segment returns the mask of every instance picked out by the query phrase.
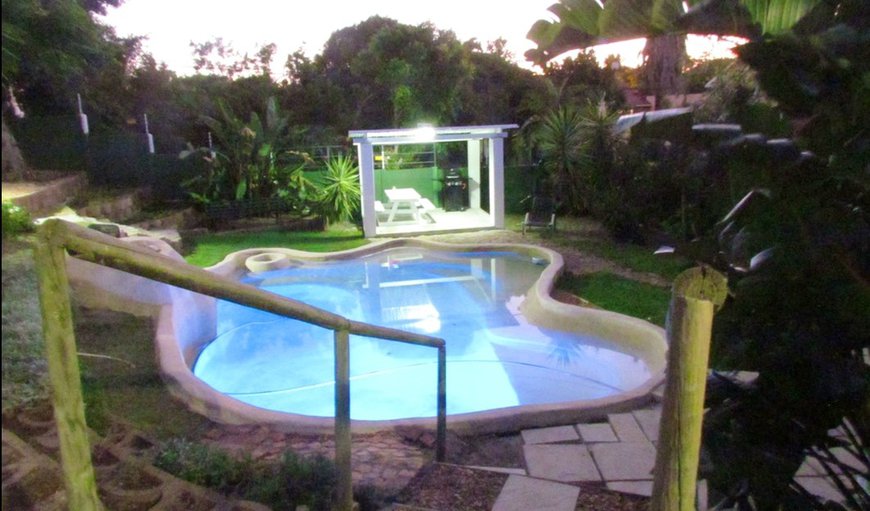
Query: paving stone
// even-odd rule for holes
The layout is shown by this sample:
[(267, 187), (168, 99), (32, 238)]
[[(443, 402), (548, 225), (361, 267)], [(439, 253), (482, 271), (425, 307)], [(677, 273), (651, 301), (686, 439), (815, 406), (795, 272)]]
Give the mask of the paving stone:
[(601, 443), (589, 445), (589, 449), (600, 472), (605, 481), (632, 480), (653, 480), (652, 470), (654, 466), (656, 453), (655, 447), (647, 441), (637, 442)]
[(631, 413), (622, 413), (620, 414), (612, 414), (608, 415), (608, 419), (613, 429), (616, 433), (620, 441), (627, 442), (645, 441), (648, 439), (641, 429), (637, 421)]
[(579, 436), (573, 426), (559, 426), (557, 427), (552, 427), (523, 430), (521, 434), (525, 444), (535, 444), (552, 443), (578, 440)]
[(607, 488), (614, 491), (648, 497), (652, 497), (652, 492), (653, 482), (651, 481), (613, 481), (606, 484)]
[(648, 440), (652, 442), (657, 442), (658, 440), (661, 417), (661, 407), (650, 409), (635, 410), (632, 413), (642, 430)]
[(813, 463), (809, 458), (805, 458), (801, 465), (799, 467), (795, 474), (797, 476), (819, 476), (824, 475), (823, 472), (820, 472), (820, 467), (817, 462)]
[(516, 475), (510, 475), (493, 506), (492, 511), (527, 511), (533, 509), (539, 511), (573, 511), (576, 507), (580, 489), (573, 486)]
[(535, 477), (564, 482), (601, 481), (601, 476), (586, 446), (581, 444), (567, 444), (563, 445), (528, 445), (522, 446), (529, 475)]
[[(842, 447), (835, 447), (830, 449), (832, 455), (840, 462), (860, 472), (863, 470), (863, 463), (853, 454)], [(807, 456), (802, 464), (808, 465), (808, 469), (820, 475), (825, 475), (827, 473), (820, 461), (815, 457)], [(829, 463), (830, 468), (837, 474), (841, 474), (843, 471), (839, 465), (834, 463)]]
[(798, 476), (793, 479), (810, 493), (819, 497), (837, 502), (843, 502), (844, 498), (836, 487), (831, 479), (827, 477), (816, 477)]
[(526, 470), (522, 468), (512, 468), (500, 467), (484, 466), (466, 465), (467, 469), (468, 468), (485, 471), (492, 472), (507, 474), (523, 475), (523, 476), (527, 475)]
[(600, 442), (616, 442), (619, 440), (608, 422), (601, 423), (579, 424), (577, 426), (582, 440), (587, 443)]

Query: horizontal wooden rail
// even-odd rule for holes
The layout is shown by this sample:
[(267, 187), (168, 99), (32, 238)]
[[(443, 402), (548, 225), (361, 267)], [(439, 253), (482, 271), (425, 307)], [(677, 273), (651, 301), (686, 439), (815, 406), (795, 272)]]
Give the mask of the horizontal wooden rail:
[(437, 348), (445, 344), (442, 339), (406, 331), (350, 320), (340, 315), (288, 298), (271, 293), (162, 255), (143, 247), (121, 242), (116, 239), (93, 230), (63, 221), (53, 219), (46, 222), (43, 227), (52, 232), (49, 234), (78, 258), (190, 290), (195, 292), (314, 324), (332, 330), (346, 330), (352, 334)]
[[(443, 339), (351, 320), (328, 311), (238, 282), (228, 278), (162, 255), (144, 247), (122, 242), (99, 232), (57, 219), (50, 219), (41, 226), (39, 232), (41, 242), (37, 252), (44, 255), (37, 260), (37, 269), (57, 282), (49, 287), (41, 285), (40, 294), (43, 305), (43, 319), (67, 316), (69, 307), (68, 297), (57, 299), (59, 293), (68, 294), (64, 260), (56, 254), (66, 248), (74, 257), (210, 296), (334, 330), (336, 398), (336, 464), (339, 476), (337, 492), (339, 509), (352, 509), (350, 450), (351, 445), (348, 335), (351, 334), (437, 348), (437, 386), (436, 459), (443, 462), (445, 455), (446, 427), (446, 346)], [(56, 394), (69, 385), (80, 388), (78, 369), (74, 359), (69, 361), (69, 352), (75, 353), (75, 342), (70, 321), (58, 326), (50, 325), (58, 334), (45, 337), (48, 353), (59, 352), (55, 346), (64, 346), (66, 355), (55, 357), (58, 365), (57, 378), (52, 374), (52, 386)], [(58, 413), (58, 399), (55, 409), (61, 443), (87, 446), (83, 414), (79, 427), (70, 427), (69, 422), (59, 420), (65, 415)], [(86, 474), (85, 479), (92, 479), (93, 470), (87, 450), (80, 449), (75, 453), (76, 464), (68, 473)], [(82, 408), (80, 389), (77, 397), (65, 394), (69, 406)], [(81, 481), (66, 481), (68, 492), (77, 492), (82, 487)], [(95, 485), (86, 485), (87, 493), (95, 492)], [(81, 457), (85, 454), (87, 458), (83, 469)], [(97, 499), (94, 495), (82, 499)]]

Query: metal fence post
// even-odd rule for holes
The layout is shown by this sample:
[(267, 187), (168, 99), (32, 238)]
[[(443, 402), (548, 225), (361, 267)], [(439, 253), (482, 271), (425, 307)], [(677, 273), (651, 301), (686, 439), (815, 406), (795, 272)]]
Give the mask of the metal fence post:
[(349, 347), (349, 332), (345, 330), (334, 330), (335, 370), (335, 459), (338, 479), (336, 493), (336, 509), (343, 511), (351, 511), (353, 504), (351, 453), (351, 434), (349, 364), (350, 360)]
[(446, 347), (442, 345), (437, 348), (438, 352), (437, 371), (438, 371), (437, 382), (437, 415), (436, 438), (436, 461), (441, 462), (445, 461), (446, 437)]

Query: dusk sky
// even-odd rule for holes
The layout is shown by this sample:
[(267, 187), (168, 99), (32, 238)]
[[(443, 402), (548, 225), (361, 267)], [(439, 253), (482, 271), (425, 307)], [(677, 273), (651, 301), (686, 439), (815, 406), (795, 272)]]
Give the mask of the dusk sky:
[[(282, 67), (286, 56), (300, 48), (310, 57), (321, 52), (324, 44), (334, 31), (357, 24), (374, 15), (388, 17), (409, 25), (417, 25), (428, 21), (440, 30), (452, 30), (461, 42), (475, 37), (483, 45), (500, 37), (507, 39), (507, 47), (520, 65), (531, 68), (522, 55), (534, 46), (525, 36), (537, 19), (554, 19), (548, 8), (555, 0), (525, 0), (514, 2), (499, 0), (440, 0), (436, 2), (405, 0), (367, 0), (356, 2), (341, 0), (290, 1), (267, 0), (126, 0), (118, 9), (111, 8), (103, 21), (115, 28), (119, 36), (142, 35), (149, 37), (143, 48), (181, 75), (192, 74), (193, 59), (189, 42), (202, 43), (220, 36), (239, 52), (253, 53), (262, 45), (274, 42), (278, 45), (274, 63), (278, 71)], [(595, 50), (601, 60), (609, 54), (620, 53), (624, 65), (632, 67), (639, 65), (643, 39)], [(722, 47), (700, 41), (690, 41), (690, 54), (695, 57)]]

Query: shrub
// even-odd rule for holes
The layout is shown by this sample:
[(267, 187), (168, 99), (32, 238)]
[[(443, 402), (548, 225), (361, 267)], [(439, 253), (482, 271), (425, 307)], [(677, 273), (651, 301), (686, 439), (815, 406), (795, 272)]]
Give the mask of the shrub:
[(225, 451), (183, 439), (172, 439), (165, 444), (155, 458), (155, 466), (195, 484), (208, 487), (226, 494), (232, 494), (243, 493), (250, 484), (250, 478), (253, 471), (253, 461), (249, 458), (239, 460), (232, 457)]
[(333, 158), (326, 161), (326, 172), (324, 176), (324, 184), (321, 190), (320, 201), (324, 216), (331, 221), (350, 221), (359, 210), (361, 196), (358, 169), (353, 156), (346, 155)]
[(3, 237), (13, 237), (33, 230), (33, 223), (29, 212), (25, 209), (9, 202), (2, 202), (2, 229)]
[(302, 504), (315, 511), (331, 509), (337, 476), (333, 462), (325, 457), (302, 458), (290, 451), (285, 453), (280, 464), (275, 465), (262, 461), (255, 461), (248, 457), (239, 459), (218, 448), (181, 439), (172, 439), (164, 444), (155, 459), (155, 466), (192, 483), (211, 488), (224, 494), (262, 503), (276, 509), (294, 509)]

